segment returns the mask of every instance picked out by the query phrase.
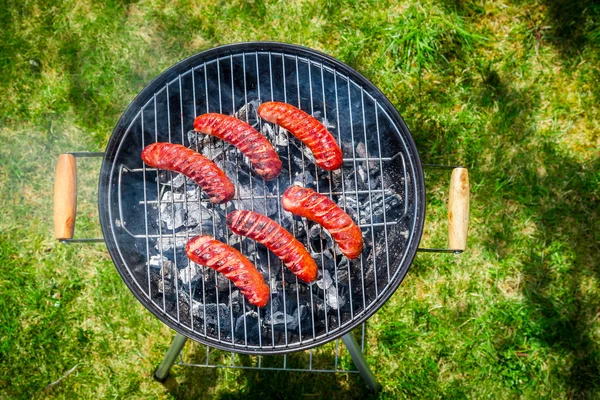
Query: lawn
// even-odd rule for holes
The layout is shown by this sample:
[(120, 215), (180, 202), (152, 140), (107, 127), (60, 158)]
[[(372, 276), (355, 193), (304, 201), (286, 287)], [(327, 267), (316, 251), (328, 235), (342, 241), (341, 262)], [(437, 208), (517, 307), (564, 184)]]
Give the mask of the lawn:
[[(175, 335), (136, 301), (119, 276), (103, 245), (62, 245), (52, 235), (52, 195), (54, 166), (59, 153), (78, 150), (103, 151), (115, 124), (130, 101), (155, 76), (183, 58), (218, 45), (248, 40), (272, 40), (304, 45), (332, 55), (361, 72), (381, 89), (408, 123), (424, 163), (464, 164), (470, 169), (472, 192), (469, 250), (460, 256), (419, 253), (405, 281), (385, 306), (369, 321), (367, 358), (382, 386), (380, 398), (600, 398), (600, 77), (600, 4), (594, 0), (484, 1), (452, 0), (399, 1), (155, 1), (7, 0), (0, 5), (0, 204), (0, 398), (284, 398), (361, 398), (369, 395), (357, 375), (201, 369), (177, 366), (165, 386), (150, 377)], [(428, 209), (423, 246), (445, 246), (448, 174), (427, 173)], [(100, 235), (95, 204), (98, 160), (80, 162), (80, 200), (76, 236)]]

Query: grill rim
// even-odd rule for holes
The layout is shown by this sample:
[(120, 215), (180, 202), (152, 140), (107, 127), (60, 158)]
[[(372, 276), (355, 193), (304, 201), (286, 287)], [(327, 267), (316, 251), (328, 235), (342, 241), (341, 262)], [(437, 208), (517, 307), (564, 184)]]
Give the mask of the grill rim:
[[(98, 188), (98, 204), (100, 223), (105, 242), (112, 260), (123, 281), (139, 302), (161, 321), (177, 332), (196, 341), (218, 349), (236, 353), (257, 355), (284, 354), (311, 349), (335, 340), (359, 326), (379, 310), (395, 292), (405, 278), (412, 264), (422, 237), (426, 207), (426, 195), (423, 168), (412, 134), (397, 110), (381, 90), (360, 73), (344, 63), (329, 55), (307, 47), (287, 43), (264, 41), (266, 42), (244, 42), (230, 44), (209, 49), (193, 55), (167, 68), (139, 92), (122, 114), (109, 139), (101, 167)], [(403, 265), (392, 264), (399, 269), (395, 282), (390, 283), (388, 290), (371, 303), (370, 309), (365, 309), (343, 328), (327, 335), (323, 335), (307, 344), (303, 343), (290, 344), (287, 348), (273, 348), (263, 344), (262, 349), (231, 345), (225, 342), (216, 342), (207, 337), (197, 336), (182, 325), (169, 319), (163, 310), (151, 301), (144, 293), (140, 293), (124, 262), (113, 231), (115, 225), (110, 221), (109, 200), (111, 191), (115, 191), (118, 183), (110, 178), (116, 168), (115, 159), (129, 124), (142, 106), (148, 94), (154, 93), (177, 76), (200, 63), (235, 54), (252, 52), (276, 52), (296, 54), (314, 62), (328, 61), (340, 72), (345, 74), (355, 82), (380, 97), (381, 101), (380, 105), (386, 109), (399, 131), (405, 135), (403, 139), (409, 151), (406, 155), (410, 161), (415, 182), (415, 208), (413, 237), (406, 249)]]

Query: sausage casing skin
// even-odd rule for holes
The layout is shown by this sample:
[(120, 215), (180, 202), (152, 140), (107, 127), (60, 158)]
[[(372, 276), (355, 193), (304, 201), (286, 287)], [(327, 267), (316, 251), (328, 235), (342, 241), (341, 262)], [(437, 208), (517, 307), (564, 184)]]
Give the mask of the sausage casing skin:
[(362, 252), (363, 244), (362, 234), (360, 229), (354, 222), (348, 214), (329, 198), (310, 189), (297, 186), (291, 186), (287, 188), (282, 197), (282, 204), (284, 209), (296, 215), (307, 218), (318, 223), (328, 230), (338, 245), (342, 253), (350, 259), (358, 258)]
[(189, 259), (198, 264), (209, 267), (224, 275), (237, 287), (250, 303), (261, 308), (268, 303), (270, 296), (270, 292), (269, 288), (266, 284), (262, 275), (250, 261), (238, 251), (232, 247), (215, 239), (210, 236), (206, 235), (204, 236), (196, 236), (189, 240), (186, 247), (186, 253)]
[(227, 225), (235, 234), (246, 236), (264, 245), (280, 258), (285, 265), (299, 278), (308, 283), (312, 282), (316, 279), (318, 270), (316, 263), (301, 243), (290, 234), (287, 230), (271, 219), (257, 212), (245, 210), (237, 210), (227, 214)]
[(315, 118), (303, 111), (289, 104), (280, 102), (265, 102), (259, 106), (258, 111), (259, 116), (267, 121), (274, 123), (281, 126), (287, 130), (309, 147), (313, 154), (317, 165), (326, 170), (335, 170), (341, 168), (343, 161), (343, 153), (332, 134)]
[(194, 130), (201, 133), (215, 136), (237, 147), (243, 154), (247, 156), (257, 173), (266, 180), (272, 179), (278, 176), (281, 171), (282, 163), (277, 154), (273, 146), (266, 137), (261, 134), (248, 124), (234, 117), (216, 113), (209, 113), (198, 116), (194, 122)]
[(195, 182), (206, 192), (213, 203), (223, 203), (232, 199), (235, 194), (235, 188), (233, 184), (221, 169), (210, 160), (198, 153), (182, 145), (176, 144), (157, 142), (145, 147), (141, 154), (142, 160), (148, 165), (155, 168), (169, 170), (184, 174)]

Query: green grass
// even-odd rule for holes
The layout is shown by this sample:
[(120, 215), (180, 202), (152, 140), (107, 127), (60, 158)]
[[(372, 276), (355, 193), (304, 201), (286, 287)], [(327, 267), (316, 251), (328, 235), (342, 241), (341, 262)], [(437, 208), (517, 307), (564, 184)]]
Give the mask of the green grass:
[[(98, 2), (5, 1), (0, 8), (0, 203), (0, 398), (279, 398), (290, 394), (303, 398), (351, 398), (368, 396), (358, 376), (221, 370), (177, 367), (165, 386), (150, 377), (174, 335), (136, 301), (122, 282), (102, 245), (58, 245), (51, 233), (53, 170), (58, 153), (76, 150), (102, 151), (121, 113), (136, 94), (156, 75), (181, 59), (217, 45), (246, 40), (275, 40), (305, 45), (333, 55), (362, 72), (386, 94), (408, 122), (424, 162), (468, 165), (471, 174), (472, 194), (469, 251), (460, 256), (419, 254), (404, 284), (370, 322), (368, 359), (383, 387), (380, 398), (600, 398), (600, 229), (600, 5), (592, 0), (559, 0), (476, 2), (454, 0), (385, 2), (340, 0), (278, 2), (256, 1), (116, 1)], [(427, 173), (428, 211), (423, 246), (444, 246), (448, 174)], [(93, 192), (100, 164), (85, 160), (80, 165), (80, 209), (77, 235), (99, 235)], [(74, 367), (74, 371), (54, 387), (44, 389)]]

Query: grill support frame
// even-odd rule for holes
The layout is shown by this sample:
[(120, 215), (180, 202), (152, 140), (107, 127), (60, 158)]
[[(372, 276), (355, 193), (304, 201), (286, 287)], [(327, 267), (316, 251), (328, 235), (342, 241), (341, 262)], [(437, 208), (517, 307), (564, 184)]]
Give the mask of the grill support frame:
[[(274, 370), (279, 371), (323, 373), (356, 373), (358, 372), (371, 392), (376, 393), (382, 388), (367, 362), (364, 353), (364, 340), (362, 348), (358, 343), (356, 337), (353, 332), (349, 332), (341, 338), (349, 353), (357, 369), (358, 370), (343, 370), (337, 369), (338, 356), (337, 351), (337, 347), (338, 343), (336, 341), (336, 351), (335, 366), (333, 370), (313, 369), (304, 369), (278, 368), (265, 368), (260, 366), (260, 361), (258, 367), (241, 367), (233, 365), (233, 352), (232, 355), (232, 365), (213, 365), (208, 363), (208, 357), (206, 365), (193, 365), (180, 362), (180, 365), (194, 366), (210, 368), (254, 369), (261, 370)], [(162, 361), (153, 373), (153, 378), (159, 382), (163, 383), (168, 379), (170, 372), (178, 357), (181, 359), (181, 355), (188, 338), (177, 332), (174, 338)], [(312, 365), (312, 349), (311, 351), (311, 367)]]

